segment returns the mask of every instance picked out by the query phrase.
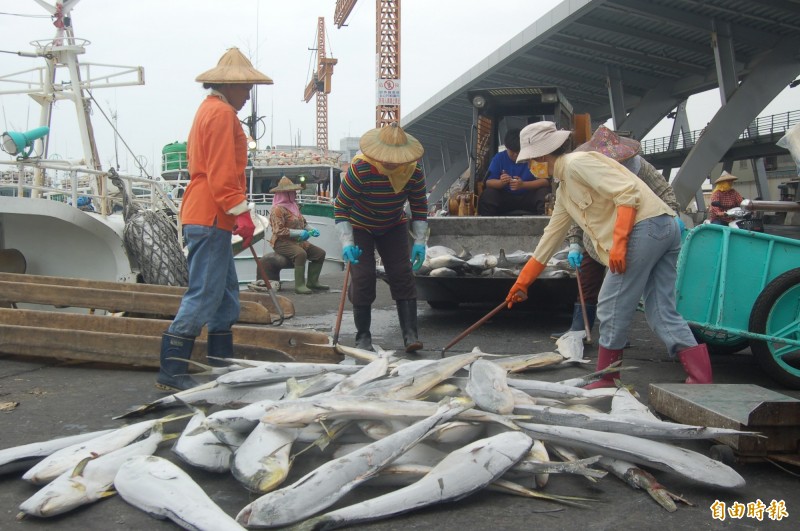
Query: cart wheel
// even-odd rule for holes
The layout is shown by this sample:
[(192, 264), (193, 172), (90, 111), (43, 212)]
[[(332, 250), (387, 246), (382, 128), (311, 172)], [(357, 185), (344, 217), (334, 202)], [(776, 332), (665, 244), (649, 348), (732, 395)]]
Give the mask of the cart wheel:
[(711, 458), (720, 462), (726, 465), (731, 466), (735, 464), (736, 458), (733, 450), (728, 445), (714, 445), (710, 447), (709, 454)]
[[(800, 339), (800, 268), (796, 268), (780, 275), (770, 282), (758, 296), (751, 311), (749, 326), (750, 332), (776, 337), (796, 340)], [(800, 389), (800, 347), (785, 344), (779, 341), (768, 341), (753, 339), (750, 342), (752, 351), (763, 370), (771, 377), (780, 383), (792, 389)]]
[(736, 353), (748, 347), (749, 341), (745, 338), (722, 331), (717, 331), (707, 330), (690, 325), (690, 328), (696, 340), (700, 343), (705, 343), (709, 351), (712, 355), (728, 355)]
[(454, 310), (458, 308), (459, 304), (458, 302), (450, 301), (427, 301), (429, 306), (435, 309), (446, 310)]

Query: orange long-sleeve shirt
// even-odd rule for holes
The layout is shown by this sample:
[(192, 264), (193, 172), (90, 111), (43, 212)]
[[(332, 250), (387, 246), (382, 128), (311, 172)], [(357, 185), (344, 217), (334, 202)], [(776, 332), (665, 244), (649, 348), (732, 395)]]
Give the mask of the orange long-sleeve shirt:
[(245, 169), (247, 161), (246, 137), (233, 107), (218, 97), (212, 95), (207, 97), (201, 104), (196, 114), (187, 142), (187, 152), (190, 181), (182, 200), (181, 211), (182, 224), (213, 226), (216, 218), (218, 228), (232, 231), (236, 216), (226, 213), (246, 200), (246, 188)]

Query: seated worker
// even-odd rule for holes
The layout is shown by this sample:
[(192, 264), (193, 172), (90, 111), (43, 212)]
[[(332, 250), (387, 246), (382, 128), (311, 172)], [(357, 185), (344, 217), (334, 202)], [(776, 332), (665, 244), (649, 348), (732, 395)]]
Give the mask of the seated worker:
[[(308, 242), (309, 237), (316, 237), (320, 234), (317, 229), (309, 228), (305, 219), (300, 212), (299, 206), (296, 202), (296, 192), (303, 186), (294, 184), (285, 176), (280, 179), (278, 186), (269, 190), (275, 194), (269, 216), (272, 235), (270, 243), (276, 254), (285, 256), (294, 264), (295, 292), (299, 294), (311, 294), (313, 290), (328, 290), (329, 286), (320, 284), (319, 279), (326, 253), (323, 249)], [(307, 283), (305, 277), (305, 261), (309, 261)]]
[(490, 163), (485, 188), (479, 199), (478, 206), (478, 216), (498, 216), (507, 215), (514, 210), (524, 210), (533, 215), (544, 215), (546, 197), (551, 191), (551, 180), (536, 178), (531, 172), (527, 163), (517, 163), (516, 161), (520, 148), (520, 129), (511, 129), (506, 134), (504, 140), (505, 150), (496, 154)]
[[(732, 183), (738, 179), (737, 177), (724, 170), (719, 178), (714, 181), (715, 186), (712, 192), (710, 200), (711, 204), (709, 208), (709, 219), (712, 224), (726, 225), (735, 219), (726, 214), (727, 210), (740, 206), (744, 198), (733, 188)], [(720, 206), (713, 206), (718, 203)]]

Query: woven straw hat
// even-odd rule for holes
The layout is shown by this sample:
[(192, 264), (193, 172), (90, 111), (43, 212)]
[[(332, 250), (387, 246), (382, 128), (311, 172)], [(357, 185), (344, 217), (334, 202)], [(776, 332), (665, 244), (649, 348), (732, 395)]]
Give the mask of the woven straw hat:
[(400, 164), (409, 163), (420, 159), (424, 153), (424, 148), (418, 140), (406, 132), (396, 123), (387, 126), (370, 130), (360, 138), (359, 146), (363, 154), (381, 163)]
[(734, 181), (738, 179), (737, 177), (731, 174), (726, 171), (723, 171), (720, 176), (714, 182), (714, 184), (717, 184), (721, 182), (728, 181)]
[(551, 153), (563, 145), (565, 141), (569, 138), (571, 132), (567, 130), (557, 130), (554, 122), (543, 121), (530, 124), (521, 130), (520, 135), (520, 151), (517, 157), (517, 163), (540, 157)]
[(299, 184), (293, 184), (291, 180), (287, 177), (283, 175), (279, 181), (278, 185), (270, 190), (270, 193), (297, 191), (302, 189), (302, 186)]
[(220, 59), (217, 66), (203, 73), (196, 77), (196, 81), (203, 83), (222, 84), (273, 84), (273, 80), (253, 67), (250, 61), (240, 52), (238, 48), (230, 48)]
[(589, 141), (577, 147), (574, 151), (595, 151), (615, 160), (621, 162), (633, 157), (640, 151), (640, 142), (631, 138), (621, 137), (605, 126), (601, 124), (596, 130)]

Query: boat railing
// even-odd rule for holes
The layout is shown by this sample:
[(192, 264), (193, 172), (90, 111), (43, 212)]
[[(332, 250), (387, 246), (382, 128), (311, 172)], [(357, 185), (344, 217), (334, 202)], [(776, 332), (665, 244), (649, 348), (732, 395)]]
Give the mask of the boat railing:
[[(3, 194), (22, 198), (45, 199), (56, 201), (84, 210), (93, 211), (102, 215), (109, 215), (119, 212), (122, 208), (122, 199), (120, 190), (111, 183), (111, 172), (93, 169), (65, 160), (52, 160), (30, 159), (19, 161), (0, 161), (0, 185), (3, 189)], [(178, 213), (178, 207), (174, 201), (171, 183), (160, 180), (115, 172), (120, 179), (128, 185), (129, 199), (142, 208), (167, 209)]]

